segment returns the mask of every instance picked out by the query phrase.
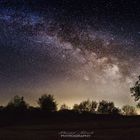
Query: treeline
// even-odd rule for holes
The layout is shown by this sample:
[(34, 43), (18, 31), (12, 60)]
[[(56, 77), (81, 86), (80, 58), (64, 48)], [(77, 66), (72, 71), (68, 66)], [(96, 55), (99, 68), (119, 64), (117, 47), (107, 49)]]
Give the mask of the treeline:
[(17, 112), (21, 113), (29, 111), (33, 112), (37, 110), (43, 111), (49, 113), (57, 112), (62, 113), (74, 113), (81, 114), (85, 113), (96, 114), (103, 114), (120, 115), (137, 115), (135, 107), (128, 105), (123, 106), (121, 109), (115, 106), (113, 102), (110, 102), (103, 100), (98, 103), (95, 101), (87, 100), (83, 101), (78, 104), (74, 104), (71, 110), (66, 104), (61, 105), (61, 106), (58, 110), (58, 105), (53, 95), (47, 94), (43, 94), (37, 101), (39, 107), (35, 107), (31, 106), (25, 101), (23, 95), (22, 97), (18, 96), (17, 95), (13, 97), (14, 98), (10, 100), (6, 106), (1, 106), (0, 109), (1, 112), (5, 111), (6, 112)]

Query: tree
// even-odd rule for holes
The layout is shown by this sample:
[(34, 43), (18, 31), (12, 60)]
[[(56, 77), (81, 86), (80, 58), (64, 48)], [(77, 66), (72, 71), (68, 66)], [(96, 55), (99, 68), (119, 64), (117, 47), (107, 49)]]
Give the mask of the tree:
[(74, 104), (73, 109), (74, 111), (79, 112), (79, 105), (78, 104)]
[(113, 102), (110, 102), (103, 100), (100, 102), (99, 103), (98, 107), (97, 112), (103, 114), (119, 114), (120, 112), (121, 111), (117, 108), (115, 106)]
[(140, 101), (136, 106), (136, 107), (140, 109)]
[(69, 110), (69, 108), (66, 104), (62, 104), (64, 105), (61, 105), (60, 110), (61, 111)]
[(135, 107), (128, 105), (126, 105), (122, 107), (123, 114), (126, 115), (137, 115)]
[(38, 99), (38, 103), (41, 109), (45, 111), (52, 112), (56, 111), (57, 109), (57, 104), (53, 96), (53, 95), (48, 94), (48, 95), (45, 94), (43, 95)]
[(80, 105), (76, 104), (73, 106), (73, 110), (77, 111), (81, 113), (82, 112), (89, 112), (94, 113), (96, 109), (97, 105), (97, 102), (88, 100), (84, 100), (86, 101), (83, 101), (79, 104)]
[(138, 78), (138, 82), (137, 80), (134, 86), (130, 88), (130, 93), (131, 91), (132, 95), (135, 99), (135, 101), (138, 101), (140, 98), (140, 75)]
[(23, 96), (21, 97), (17, 95), (15, 96), (14, 96), (12, 100), (7, 104), (6, 109), (13, 111), (20, 111), (21, 112), (27, 110), (28, 106), (26, 102), (24, 101), (24, 97)]
[(93, 100), (90, 104), (90, 112), (95, 112), (95, 111), (97, 107), (98, 103), (94, 101)]

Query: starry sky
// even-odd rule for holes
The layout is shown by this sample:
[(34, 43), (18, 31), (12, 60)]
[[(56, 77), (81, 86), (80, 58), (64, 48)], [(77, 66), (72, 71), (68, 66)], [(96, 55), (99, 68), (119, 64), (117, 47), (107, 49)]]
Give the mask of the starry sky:
[(15, 95), (22, 95), (30, 104), (35, 105), (38, 98), (45, 93), (49, 93), (54, 95), (59, 104), (67, 103), (70, 107), (74, 104), (86, 99), (90, 99), (98, 101), (103, 100), (114, 101), (117, 106), (121, 106), (125, 104), (136, 104), (131, 96), (129, 89), (134, 83), (140, 73), (140, 9), (140, 5), (138, 0), (73, 0), (4, 0), (0, 0), (0, 103), (5, 104)]

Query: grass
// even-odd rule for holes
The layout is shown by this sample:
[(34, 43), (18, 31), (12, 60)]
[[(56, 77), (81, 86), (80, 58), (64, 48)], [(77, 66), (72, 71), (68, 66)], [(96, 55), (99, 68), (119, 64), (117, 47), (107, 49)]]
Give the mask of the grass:
[[(68, 117), (67, 119), (65, 118), (59, 118), (59, 119), (55, 116), (54, 115), (51, 119), (49, 118), (44, 118), (40, 119), (36, 118), (37, 119), (23, 120), (23, 119), (4, 125), (3, 124), (0, 128), (0, 140), (52, 140), (67, 139), (65, 140), (74, 139), (78, 140), (81, 139), (104, 140), (139, 140), (140, 138), (140, 118), (139, 116), (127, 117), (114, 117), (116, 118), (108, 117), (99, 117), (97, 116), (92, 119), (92, 117), (88, 118), (89, 117), (84, 117), (81, 119), (79, 115), (76, 119), (75, 119)], [(80, 131), (92, 131), (95, 133), (89, 138), (71, 138), (65, 137), (67, 138), (61, 138), (59, 133), (62, 131), (71, 132)]]

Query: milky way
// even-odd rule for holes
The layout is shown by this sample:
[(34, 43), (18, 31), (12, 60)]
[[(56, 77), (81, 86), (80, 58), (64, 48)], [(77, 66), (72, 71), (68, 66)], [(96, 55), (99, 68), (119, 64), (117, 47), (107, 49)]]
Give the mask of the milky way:
[(139, 45), (140, 45), (139, 38), (140, 34), (139, 19), (139, 14), (137, 10), (137, 1), (130, 2), (128, 1), (113, 2), (109, 1), (100, 2), (96, 2), (87, 1), (87, 3), (81, 1), (76, 3), (72, 0), (68, 2), (64, 1), (58, 2), (54, 1), (50, 2), (38, 1), (13, 1), (13, 3), (7, 0), (1, 1), (0, 14), (0, 86), (1, 104), (7, 103), (8, 99), (17, 94), (25, 96), (26, 100), (35, 105), (35, 101), (41, 94), (48, 93), (54, 94), (54, 95), (60, 104), (65, 103), (71, 106), (73, 104), (85, 99), (101, 100), (103, 99), (113, 101), (119, 106), (128, 103), (133, 104), (134, 102), (130, 95), (129, 90), (130, 87), (134, 82), (139, 74), (139, 63), (140, 58), (139, 54), (140, 50)]

